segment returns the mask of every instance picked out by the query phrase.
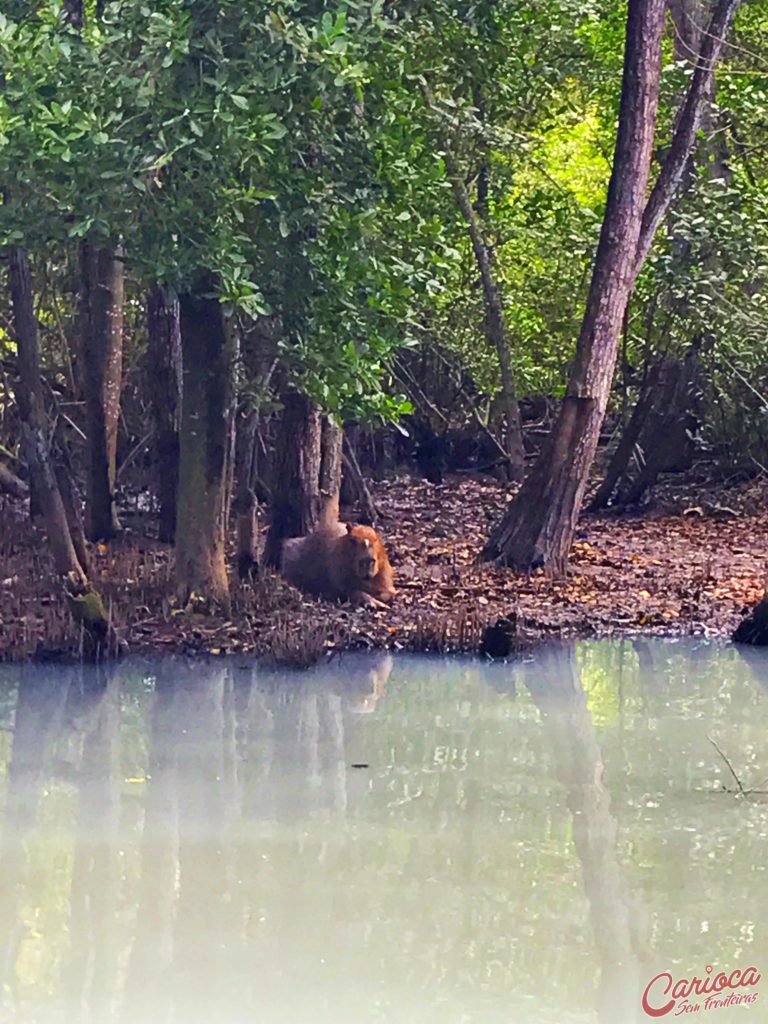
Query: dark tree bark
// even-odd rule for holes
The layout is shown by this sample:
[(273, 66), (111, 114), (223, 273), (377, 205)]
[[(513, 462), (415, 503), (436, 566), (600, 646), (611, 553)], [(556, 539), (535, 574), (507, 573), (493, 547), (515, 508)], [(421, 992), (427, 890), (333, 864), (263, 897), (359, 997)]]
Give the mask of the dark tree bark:
[(269, 393), (271, 379), (279, 361), (278, 347), (283, 328), (281, 316), (274, 314), (258, 317), (242, 335), (240, 360), (245, 384), (238, 413), (236, 435), (234, 506), (237, 531), (237, 566), (240, 579), (251, 579), (259, 572), (259, 515), (258, 502), (269, 503), (268, 488), (261, 476), (259, 461), (259, 450), (264, 448), (262, 436), (261, 398)]
[(83, 5), (82, 0), (64, 0), (62, 7), (63, 18), (67, 22), (77, 31), (81, 30), (83, 25)]
[(156, 285), (147, 293), (148, 355), (147, 363), (150, 401), (154, 420), (156, 484), (159, 509), (159, 540), (171, 544), (175, 539), (179, 469), (179, 430), (182, 396), (182, 362), (179, 300), (168, 296), (161, 286)]
[(284, 407), (276, 438), (271, 477), (271, 498), (269, 528), (263, 557), (265, 564), (276, 567), (280, 565), (283, 541), (287, 538), (306, 535), (314, 530), (324, 521), (338, 520), (342, 431), (324, 418), (318, 406), (304, 395), (289, 392), (284, 399)]
[(269, 513), (269, 527), (263, 556), (265, 564), (275, 567), (280, 565), (283, 541), (288, 538), (305, 535), (312, 532), (319, 523), (320, 500), (319, 495), (319, 472), (322, 443), (322, 422), (319, 408), (304, 395), (290, 393), (285, 396), (283, 410), (276, 435), (271, 474), (271, 501)]
[(397, 464), (397, 456), (395, 436), (394, 430), (388, 426), (377, 430), (371, 429), (369, 434), (370, 440), (370, 454), (374, 479), (379, 482), (393, 478), (396, 472)]
[(231, 449), (233, 385), (233, 345), (225, 326), (222, 306), (216, 294), (216, 283), (211, 277), (199, 281), (195, 289), (180, 296), (183, 386), (180, 438), (180, 457), (175, 558), (176, 582), (180, 598), (201, 610), (218, 608), (226, 612), (229, 607), (229, 592), (225, 552), (226, 518), (228, 503), (227, 487)]
[(701, 34), (705, 26), (707, 15), (701, 0), (668, 0), (668, 6), (674, 27), (674, 55), (677, 62), (690, 62), (695, 64), (700, 48)]
[(34, 313), (31, 275), (27, 255), (22, 249), (11, 247), (9, 251), (10, 285), (18, 359), (19, 378), (16, 393), (21, 423), (22, 444), (33, 488), (40, 500), (56, 571), (61, 578), (68, 607), (74, 619), (83, 629), (84, 657), (95, 657), (108, 647), (112, 637), (106, 613), (98, 593), (92, 588), (86, 574), (86, 568), (79, 560), (52, 461), (40, 377), (40, 363), (37, 325)]
[(734, 643), (763, 647), (768, 646), (768, 596), (764, 596), (751, 610), (747, 616), (742, 619), (731, 638)]
[(86, 499), (86, 529), (89, 540), (110, 539), (120, 529), (114, 501), (117, 437), (122, 379), (122, 357), (124, 302), (124, 284), (123, 265), (119, 249), (83, 242), (81, 253), (82, 285), (81, 332), (81, 370), (86, 409), (88, 452)]
[(645, 196), (654, 141), (665, 5), (662, 0), (629, 0), (624, 73), (617, 139), (606, 210), (574, 366), (561, 411), (549, 442), (520, 491), (490, 535), (483, 556), (523, 571), (543, 565), (555, 573), (564, 572), (608, 400), (622, 320), (635, 280), (656, 231), (679, 186), (692, 151), (708, 86), (723, 43), (723, 37), (740, 0), (720, 0), (712, 17), (664, 165), (646, 203)]
[(5, 493), (17, 499), (23, 499), (29, 496), (29, 488), (27, 484), (2, 463), (0, 463), (0, 493)]
[[(637, 504), (663, 471), (681, 471), (691, 466), (694, 446), (690, 436), (696, 426), (695, 406), (698, 382), (701, 338), (696, 338), (692, 344), (684, 360), (663, 359), (658, 361), (649, 373), (632, 415), (590, 508), (594, 511), (604, 507), (614, 498), (614, 504), (619, 507)], [(631, 473), (632, 454), (638, 454), (642, 463), (638, 473)]]
[(608, 466), (603, 479), (590, 505), (590, 511), (597, 511), (608, 506), (620, 479), (624, 476), (653, 404), (655, 391), (659, 378), (662, 363), (657, 363), (649, 372), (631, 416)]
[[(454, 158), (448, 139), (441, 133), (441, 145), (446, 168), (456, 203), (466, 223), (483, 289), (486, 333), (489, 344), (496, 350), (499, 360), (506, 427), (505, 449), (507, 454), (510, 480), (523, 479), (525, 464), (521, 420), (513, 373), (508, 330), (504, 314), (502, 295), (495, 276), (493, 245), (488, 241), (486, 228), (480, 215), (473, 205), (464, 178)], [(435, 103), (429, 88), (425, 85), (423, 91), (427, 106), (434, 111)], [(485, 195), (480, 195), (478, 206), (482, 211), (486, 200)], [(482, 187), (487, 193), (487, 173), (485, 179), (481, 176)]]
[(686, 449), (690, 447), (689, 429), (696, 424), (693, 409), (699, 366), (699, 342), (695, 341), (683, 361), (671, 361), (667, 364), (662, 386), (651, 409), (640, 439), (645, 460), (640, 471), (633, 479), (624, 481), (620, 489), (617, 503), (621, 506), (636, 505), (655, 483), (660, 473), (681, 464), (689, 457)]

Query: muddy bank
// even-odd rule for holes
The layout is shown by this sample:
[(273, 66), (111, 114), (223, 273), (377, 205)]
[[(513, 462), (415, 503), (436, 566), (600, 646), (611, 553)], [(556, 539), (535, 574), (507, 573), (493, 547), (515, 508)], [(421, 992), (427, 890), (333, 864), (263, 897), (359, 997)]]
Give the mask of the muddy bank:
[[(278, 578), (266, 575), (252, 586), (234, 586), (232, 616), (226, 620), (185, 613), (174, 605), (171, 582), (171, 550), (147, 535), (153, 525), (137, 520), (116, 542), (92, 548), (93, 574), (124, 646), (133, 653), (252, 653), (300, 663), (326, 651), (367, 648), (418, 651), (477, 650), (486, 625), (515, 612), (522, 642), (557, 636), (609, 635), (619, 633), (728, 636), (745, 610), (762, 596), (768, 561), (768, 488), (762, 480), (724, 491), (704, 484), (676, 482), (662, 491), (654, 507), (635, 517), (582, 516), (566, 580), (551, 580), (540, 570), (528, 576), (476, 562), (487, 531), (507, 501), (510, 489), (491, 481), (457, 477), (441, 485), (403, 479), (375, 485), (374, 497), (381, 515), (380, 527), (395, 567), (398, 596), (389, 610), (355, 609), (304, 599)], [(0, 657), (7, 661), (77, 652), (78, 641), (61, 602), (44, 541), (30, 526), (24, 503), (6, 498), (0, 510)]]

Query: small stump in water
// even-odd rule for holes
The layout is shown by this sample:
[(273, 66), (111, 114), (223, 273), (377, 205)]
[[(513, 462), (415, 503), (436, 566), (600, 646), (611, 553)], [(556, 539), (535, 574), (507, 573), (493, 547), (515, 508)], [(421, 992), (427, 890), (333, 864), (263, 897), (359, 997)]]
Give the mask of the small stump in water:
[(756, 646), (768, 646), (768, 595), (763, 598), (741, 622), (732, 635), (732, 640), (736, 643), (741, 643)]
[(518, 621), (516, 613), (512, 612), (509, 616), (499, 618), (494, 624), (490, 625), (484, 630), (479, 649), (480, 654), (491, 659), (504, 659), (517, 652), (521, 649), (521, 645), (518, 628)]

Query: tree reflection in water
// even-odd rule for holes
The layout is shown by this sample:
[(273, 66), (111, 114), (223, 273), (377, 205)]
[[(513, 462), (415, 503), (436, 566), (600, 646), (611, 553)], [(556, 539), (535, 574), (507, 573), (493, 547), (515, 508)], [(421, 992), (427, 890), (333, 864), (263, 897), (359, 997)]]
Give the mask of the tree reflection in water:
[[(542, 652), (534, 669), (530, 666), (524, 673), (526, 683), (538, 708), (553, 751), (557, 775), (566, 790), (566, 802), (572, 816), (574, 845), (581, 864), (584, 887), (589, 903), (591, 922), (601, 967), (597, 998), (598, 1018), (602, 1024), (629, 1023), (639, 1018), (642, 959), (647, 960), (647, 937), (637, 933), (643, 916), (632, 903), (616, 857), (617, 824), (611, 812), (610, 797), (604, 781), (604, 766), (574, 649), (568, 648)], [(556, 665), (548, 666), (546, 661), (556, 659)]]
[[(3, 787), (0, 907), (0, 1021), (9, 1024), (159, 1024), (252, 1021), (322, 1024), (343, 1020), (541, 1024), (626, 1024), (639, 1019), (639, 989), (673, 956), (697, 968), (700, 957), (758, 959), (756, 911), (766, 901), (756, 841), (768, 824), (766, 807), (713, 798), (707, 734), (715, 729), (757, 776), (766, 722), (766, 659), (645, 642), (545, 648), (532, 661), (513, 666), (407, 658), (347, 659), (307, 674), (283, 675), (237, 661), (128, 663), (106, 668), (13, 668), (0, 672), (0, 779)], [(733, 853), (727, 866), (712, 857), (726, 843)]]

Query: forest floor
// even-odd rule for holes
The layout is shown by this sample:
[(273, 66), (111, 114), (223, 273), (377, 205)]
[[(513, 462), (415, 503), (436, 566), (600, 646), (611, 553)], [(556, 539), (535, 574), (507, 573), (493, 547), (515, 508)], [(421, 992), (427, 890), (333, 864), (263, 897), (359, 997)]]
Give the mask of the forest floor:
[[(125, 518), (126, 528), (116, 542), (93, 547), (92, 576), (110, 611), (118, 635), (129, 650), (144, 653), (256, 653), (286, 664), (307, 664), (324, 652), (352, 648), (383, 648), (440, 652), (477, 650), (485, 627), (515, 611), (522, 645), (546, 637), (645, 633), (661, 635), (729, 635), (744, 610), (762, 598), (768, 565), (768, 480), (756, 480), (728, 488), (689, 474), (687, 479), (670, 476), (654, 493), (654, 505), (635, 515), (582, 515), (566, 579), (552, 580), (541, 571), (523, 575), (476, 561), (485, 538), (510, 496), (511, 488), (490, 479), (455, 476), (440, 486), (406, 477), (374, 485), (373, 496), (381, 516), (379, 527), (394, 565), (397, 597), (389, 610), (356, 609), (306, 599), (271, 574), (248, 586), (234, 586), (232, 615), (226, 619), (189, 614), (173, 605), (170, 549), (147, 536), (140, 519)], [(0, 660), (58, 656), (78, 650), (42, 537), (31, 528), (24, 506), (7, 499), (0, 503)]]

